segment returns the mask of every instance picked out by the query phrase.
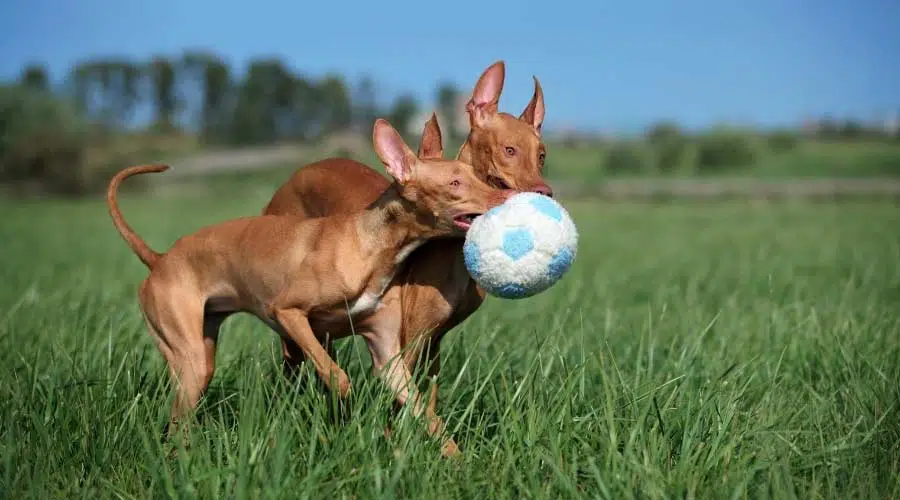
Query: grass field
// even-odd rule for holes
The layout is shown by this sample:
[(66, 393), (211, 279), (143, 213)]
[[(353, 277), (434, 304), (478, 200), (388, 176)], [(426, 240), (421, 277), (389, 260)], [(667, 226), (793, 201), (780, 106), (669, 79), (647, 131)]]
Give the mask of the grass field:
[[(281, 380), (276, 336), (252, 318), (236, 317), (224, 325), (215, 377), (189, 451), (168, 459), (160, 437), (168, 412), (167, 373), (141, 322), (134, 291), (146, 272), (112, 227), (102, 202), (0, 203), (0, 368), (0, 493), (7, 498), (598, 498), (900, 498), (900, 210), (895, 203), (854, 203), (828, 205), (690, 204), (658, 205), (569, 203), (582, 234), (577, 263), (561, 283), (538, 297), (516, 302), (493, 299), (445, 340), (440, 409), (464, 451), (462, 460), (443, 460), (411, 416), (400, 416), (390, 441), (382, 437), (390, 397), (368, 373), (369, 359), (360, 338), (340, 343), (339, 360), (356, 384), (348, 418), (336, 422), (329, 398), (303, 382), (293, 387)], [(212, 222), (260, 210), (272, 188), (248, 188), (231, 196), (172, 194), (122, 200), (128, 221), (158, 249), (165, 249), (177, 236)]]

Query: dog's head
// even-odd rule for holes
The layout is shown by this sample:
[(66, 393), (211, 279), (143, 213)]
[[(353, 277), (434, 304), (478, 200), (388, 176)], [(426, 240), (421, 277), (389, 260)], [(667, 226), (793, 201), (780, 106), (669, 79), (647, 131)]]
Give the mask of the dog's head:
[(394, 179), (397, 190), (401, 197), (415, 207), (420, 225), (436, 236), (456, 236), (465, 234), (474, 218), (505, 201), (514, 191), (498, 188), (490, 185), (476, 174), (473, 166), (458, 160), (443, 160), (441, 133), (437, 119), (434, 113), (424, 128), (418, 154), (412, 152), (400, 135), (385, 119), (376, 120), (373, 132), (373, 140), (376, 152), (387, 172)]
[(543, 178), (546, 149), (541, 138), (541, 129), (545, 112), (543, 92), (538, 79), (534, 77), (534, 92), (531, 100), (518, 118), (510, 114), (498, 111), (498, 105), (505, 78), (505, 64), (499, 60), (485, 70), (476, 84), (472, 95), (466, 106), (470, 124), (470, 131), (466, 141), (461, 147), (457, 158), (473, 165), (481, 178), (495, 187), (520, 191), (532, 191), (552, 197), (552, 190)]

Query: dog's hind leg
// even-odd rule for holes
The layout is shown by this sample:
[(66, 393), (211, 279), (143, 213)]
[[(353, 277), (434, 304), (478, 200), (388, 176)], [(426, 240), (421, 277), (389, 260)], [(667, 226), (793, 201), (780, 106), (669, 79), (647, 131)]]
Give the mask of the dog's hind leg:
[(214, 373), (215, 361), (216, 335), (206, 335), (213, 332), (217, 333), (219, 324), (213, 321), (204, 326), (204, 305), (200, 294), (195, 291), (148, 280), (141, 286), (140, 299), (150, 332), (167, 361), (176, 389), (176, 393), (171, 412), (170, 436), (175, 432), (177, 423), (195, 408), (206, 389)]
[(222, 324), (232, 313), (209, 313), (204, 316), (203, 325), (203, 335), (206, 369), (209, 380), (205, 381), (207, 386), (215, 371), (215, 359), (219, 333)]

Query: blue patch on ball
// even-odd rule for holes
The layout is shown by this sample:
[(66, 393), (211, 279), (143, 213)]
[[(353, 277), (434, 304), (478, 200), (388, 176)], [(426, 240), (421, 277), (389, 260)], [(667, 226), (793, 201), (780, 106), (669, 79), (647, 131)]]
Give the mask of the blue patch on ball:
[(570, 267), (574, 259), (573, 253), (567, 248), (563, 248), (555, 254), (548, 265), (548, 273), (552, 281), (558, 280)]
[(481, 255), (479, 247), (474, 241), (466, 240), (463, 247), (464, 260), (467, 270), (474, 276), (480, 275), (480, 261)]
[(529, 230), (521, 228), (508, 230), (504, 233), (502, 250), (505, 254), (515, 261), (523, 257), (533, 250), (534, 246), (534, 240)]
[(498, 216), (498, 215), (503, 209), (504, 204), (501, 204), (490, 209), (481, 216), (487, 219), (489, 219)]
[(513, 299), (525, 298), (531, 295), (525, 288), (517, 284), (511, 283), (502, 285), (493, 291), (494, 294), (504, 298)]
[(557, 221), (562, 221), (562, 213), (558, 204), (548, 197), (547, 196), (539, 195), (530, 200), (531, 205), (539, 212)]

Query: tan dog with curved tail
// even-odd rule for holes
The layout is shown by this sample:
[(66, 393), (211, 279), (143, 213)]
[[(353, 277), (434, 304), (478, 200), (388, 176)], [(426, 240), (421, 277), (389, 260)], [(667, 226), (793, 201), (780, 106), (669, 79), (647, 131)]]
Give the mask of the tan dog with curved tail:
[[(345, 397), (350, 391), (350, 381), (323, 346), (327, 336), (350, 334), (334, 328), (350, 319), (361, 322), (380, 309), (385, 291), (409, 254), (430, 239), (464, 236), (473, 218), (503, 202), (513, 191), (494, 188), (478, 178), (470, 165), (454, 160), (441, 160), (441, 136), (434, 116), (423, 137), (419, 156), (412, 152), (392, 126), (382, 119), (374, 123), (373, 140), (377, 154), (394, 180), (364, 210), (308, 220), (293, 215), (244, 217), (210, 226), (179, 239), (164, 255), (154, 251), (128, 226), (118, 208), (116, 194), (120, 182), (133, 175), (167, 170), (165, 165), (136, 166), (123, 170), (111, 180), (107, 194), (110, 214), (118, 231), (151, 272), (139, 287), (139, 300), (149, 331), (166, 360), (178, 387), (171, 413), (173, 424), (195, 407), (213, 377), (218, 329), (226, 317), (239, 311), (253, 314), (301, 350), (328, 388)], [(373, 360), (373, 367), (403, 405), (410, 397), (411, 374), (404, 362), (389, 363), (400, 355), (401, 346), (395, 336), (363, 331)], [(429, 417), (429, 434), (442, 432), (443, 422), (415, 395), (414, 412)], [(444, 454), (455, 454), (458, 448), (451, 438), (443, 443)]]

